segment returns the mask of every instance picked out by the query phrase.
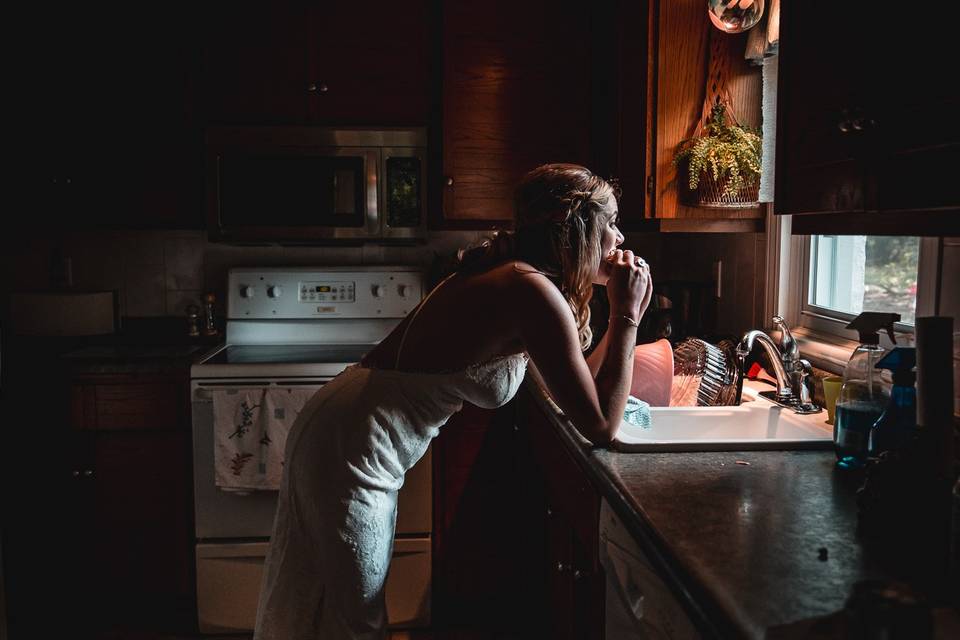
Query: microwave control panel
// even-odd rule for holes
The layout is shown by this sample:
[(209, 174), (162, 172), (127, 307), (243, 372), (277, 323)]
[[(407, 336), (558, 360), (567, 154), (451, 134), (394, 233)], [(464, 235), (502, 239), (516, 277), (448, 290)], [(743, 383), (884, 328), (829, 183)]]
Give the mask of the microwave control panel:
[(328, 281), (324, 282), (300, 282), (300, 303), (310, 303), (331, 301), (341, 303), (354, 303), (356, 300), (356, 282), (337, 282)]

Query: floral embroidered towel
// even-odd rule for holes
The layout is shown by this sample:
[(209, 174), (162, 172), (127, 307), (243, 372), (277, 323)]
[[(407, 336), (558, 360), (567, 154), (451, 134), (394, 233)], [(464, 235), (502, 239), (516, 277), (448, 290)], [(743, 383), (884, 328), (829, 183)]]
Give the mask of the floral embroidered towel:
[(284, 449), (287, 435), (297, 416), (314, 391), (296, 388), (228, 388), (214, 390), (213, 405), (215, 438), (214, 457), (216, 486), (227, 491), (279, 490), (282, 474)]

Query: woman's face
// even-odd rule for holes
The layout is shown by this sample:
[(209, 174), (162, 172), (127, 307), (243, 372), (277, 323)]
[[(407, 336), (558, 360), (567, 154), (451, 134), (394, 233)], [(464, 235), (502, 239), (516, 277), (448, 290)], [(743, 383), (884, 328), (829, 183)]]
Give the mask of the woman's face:
[(605, 285), (610, 275), (608, 263), (606, 259), (615, 249), (623, 243), (624, 239), (617, 226), (618, 218), (618, 206), (615, 197), (611, 196), (601, 210), (597, 214), (601, 221), (600, 242), (600, 254), (601, 258), (596, 275), (594, 279), (594, 284)]

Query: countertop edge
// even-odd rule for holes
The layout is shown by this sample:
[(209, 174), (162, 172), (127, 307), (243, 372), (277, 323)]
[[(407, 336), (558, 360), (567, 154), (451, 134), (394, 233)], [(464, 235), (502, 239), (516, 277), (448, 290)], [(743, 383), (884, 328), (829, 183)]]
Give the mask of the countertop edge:
[(650, 560), (700, 632), (707, 638), (753, 637), (751, 630), (753, 626), (723, 608), (719, 601), (682, 567), (682, 563), (660, 536), (640, 505), (635, 502), (617, 477), (609, 472), (594, 456), (595, 447), (579, 433), (574, 425), (565, 417), (546, 392), (538, 372), (533, 367), (524, 385), (525, 392), (556, 428), (565, 446), (601, 494), (608, 502)]

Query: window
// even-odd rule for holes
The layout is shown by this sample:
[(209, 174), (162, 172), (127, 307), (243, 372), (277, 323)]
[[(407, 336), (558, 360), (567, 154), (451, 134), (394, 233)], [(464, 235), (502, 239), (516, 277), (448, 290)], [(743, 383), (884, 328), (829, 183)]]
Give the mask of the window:
[(809, 237), (807, 286), (803, 311), (835, 319), (848, 321), (863, 311), (879, 311), (900, 313), (902, 331), (914, 325), (916, 311), (919, 255), (921, 245), (919, 237), (885, 236), (830, 236), (820, 235)]
[[(901, 314), (901, 322), (895, 325), (900, 345), (912, 342), (913, 325), (917, 316), (932, 315), (936, 307), (938, 263), (940, 256), (940, 239), (896, 236), (791, 236), (789, 216), (773, 216), (768, 215), (768, 264), (773, 266), (768, 279), (768, 313), (784, 315), (791, 327), (796, 328), (803, 352), (821, 367), (837, 369), (849, 357), (850, 341), (857, 339), (857, 333), (844, 328), (861, 311), (891, 311)], [(880, 341), (887, 347), (892, 346), (883, 333)]]

